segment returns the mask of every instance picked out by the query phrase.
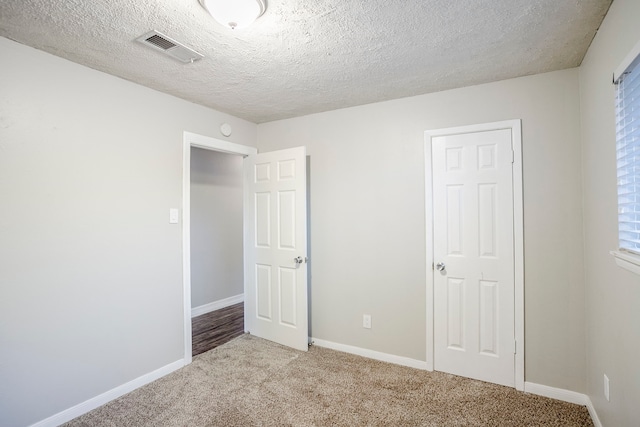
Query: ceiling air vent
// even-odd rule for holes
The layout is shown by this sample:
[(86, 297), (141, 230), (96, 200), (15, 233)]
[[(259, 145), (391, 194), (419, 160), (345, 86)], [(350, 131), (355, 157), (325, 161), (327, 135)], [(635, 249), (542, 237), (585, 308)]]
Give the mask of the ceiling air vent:
[(203, 58), (203, 55), (187, 47), (163, 34), (153, 30), (137, 38), (136, 41), (151, 47), (164, 53), (184, 63), (190, 63)]

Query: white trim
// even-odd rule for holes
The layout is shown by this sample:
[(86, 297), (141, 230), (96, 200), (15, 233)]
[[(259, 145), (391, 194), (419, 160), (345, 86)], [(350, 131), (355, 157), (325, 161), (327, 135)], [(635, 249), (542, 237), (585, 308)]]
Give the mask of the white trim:
[(315, 338), (310, 338), (311, 343), (317, 346), (360, 356), (372, 359), (395, 364), (428, 371), (426, 362), (402, 356), (394, 355), (344, 344), (337, 343)]
[(434, 353), (433, 320), (434, 316), (433, 285), (433, 224), (431, 152), (431, 139), (436, 136), (441, 136), (506, 129), (510, 129), (512, 133), (512, 148), (514, 152), (513, 171), (514, 238), (514, 335), (516, 342), (516, 351), (514, 363), (515, 389), (523, 391), (525, 386), (524, 377), (524, 354), (525, 344), (524, 321), (524, 234), (523, 211), (522, 156), (522, 142), (521, 119), (515, 119), (497, 122), (432, 130), (425, 131), (425, 203), (427, 280), (426, 281), (426, 337), (427, 349), (426, 363), (428, 371), (434, 369)]
[(613, 80), (614, 83), (618, 83), (619, 79), (623, 74), (634, 62), (640, 55), (640, 41), (639, 41), (627, 55), (622, 62), (616, 69), (614, 73)]
[(610, 254), (614, 256), (617, 265), (634, 273), (640, 275), (640, 257), (629, 253), (618, 251), (610, 251)]
[(584, 394), (572, 391), (539, 384), (530, 382), (524, 382), (524, 389), (525, 392), (566, 402), (586, 406), (593, 421), (595, 427), (603, 427), (598, 417), (594, 407), (589, 397)]
[(193, 318), (205, 314), (243, 302), (244, 302), (244, 294), (241, 294), (219, 300), (193, 308), (191, 310), (191, 318)]
[(522, 139), (521, 120), (511, 120), (512, 136), (512, 147), (514, 151), (514, 158), (512, 174), (513, 184), (514, 230), (514, 311), (514, 332), (516, 343), (515, 368), (515, 389), (524, 391), (525, 373), (525, 332), (524, 317), (525, 307), (524, 284), (524, 214), (523, 191), (523, 174)]
[(524, 382), (524, 392), (538, 395), (570, 403), (581, 405), (587, 405), (588, 396), (584, 394), (564, 389), (557, 388), (540, 384), (529, 382)]
[(31, 425), (31, 427), (55, 427), (67, 422), (101, 406), (117, 398), (179, 369), (184, 366), (183, 360), (178, 360), (137, 378), (81, 403)]
[(236, 154), (245, 156), (257, 154), (257, 148), (249, 146), (238, 144), (223, 140), (205, 136), (185, 131), (184, 134), (184, 141), (189, 141), (190, 146), (231, 154)]
[(182, 193), (183, 201), (182, 241), (183, 265), (183, 313), (184, 355), (183, 359), (185, 365), (190, 364), (192, 360), (192, 337), (191, 312), (191, 271), (190, 214), (190, 161), (191, 145), (187, 134), (185, 131), (183, 142), (183, 189)]
[(603, 427), (603, 426), (598, 416), (594, 406), (592, 402), (588, 396), (586, 396), (587, 400), (587, 404), (586, 405), (592, 420), (594, 424), (594, 427)]
[(434, 371), (434, 349), (433, 345), (434, 341), (434, 287), (433, 271), (434, 267), (433, 230), (433, 205), (432, 162), (431, 136), (428, 132), (425, 132), (425, 197), (426, 245), (426, 341), (427, 345), (426, 354), (426, 360), (427, 370)]
[(257, 154), (257, 149), (249, 146), (237, 144), (214, 138), (204, 136), (185, 131), (183, 134), (183, 157), (182, 161), (183, 169), (182, 196), (183, 204), (182, 208), (183, 212), (182, 242), (183, 264), (183, 310), (184, 322), (183, 326), (184, 340), (184, 365), (191, 363), (192, 358), (191, 315), (192, 311), (191, 306), (191, 264), (190, 241), (190, 165), (191, 147), (196, 147), (209, 150), (245, 156), (255, 154)]

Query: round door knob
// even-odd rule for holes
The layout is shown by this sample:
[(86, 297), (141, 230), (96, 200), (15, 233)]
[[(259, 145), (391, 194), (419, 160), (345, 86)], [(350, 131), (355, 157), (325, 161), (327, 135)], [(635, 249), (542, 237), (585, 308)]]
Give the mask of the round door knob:
[(446, 267), (444, 263), (442, 262), (440, 262), (436, 264), (436, 268), (438, 271), (442, 271), (446, 269), (444, 268)]

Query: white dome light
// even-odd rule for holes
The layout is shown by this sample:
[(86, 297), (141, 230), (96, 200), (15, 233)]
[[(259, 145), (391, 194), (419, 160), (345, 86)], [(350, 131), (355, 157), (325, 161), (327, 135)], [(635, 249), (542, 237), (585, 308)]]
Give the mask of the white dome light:
[(221, 24), (232, 29), (239, 28), (243, 28), (248, 26), (266, 11), (266, 0), (199, 0), (202, 6), (210, 13), (213, 18)]

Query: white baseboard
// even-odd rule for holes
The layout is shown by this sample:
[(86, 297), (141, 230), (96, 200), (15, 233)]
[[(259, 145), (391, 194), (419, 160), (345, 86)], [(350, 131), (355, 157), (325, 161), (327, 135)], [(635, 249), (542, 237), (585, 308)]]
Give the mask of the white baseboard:
[(568, 390), (548, 386), (529, 382), (525, 382), (525, 392), (555, 399), (571, 403), (582, 405), (587, 405), (587, 401), (588, 397), (584, 394)]
[(423, 370), (427, 370), (427, 365), (426, 361), (422, 361), (410, 358), (380, 352), (353, 346), (333, 342), (315, 338), (310, 338), (310, 342), (317, 346), (357, 355), (368, 358), (395, 364), (405, 366)]
[(587, 397), (587, 405), (586, 405), (595, 427), (603, 427), (602, 424), (599, 419), (596, 411), (591, 400), (590, 400), (588, 396)]
[(529, 382), (525, 382), (525, 386), (524, 390), (525, 392), (555, 399), (575, 404), (586, 406), (593, 421), (595, 427), (603, 427), (598, 417), (594, 407), (590, 399), (587, 395), (569, 390), (561, 389), (544, 385)]
[(184, 361), (181, 359), (119, 386), (79, 404), (65, 410), (45, 419), (31, 425), (30, 427), (56, 427), (101, 406), (121, 396), (160, 378), (184, 366)]
[(239, 303), (244, 302), (244, 294), (240, 294), (235, 296), (215, 301), (207, 304), (192, 308), (191, 313), (191, 318), (195, 317), (217, 310)]

